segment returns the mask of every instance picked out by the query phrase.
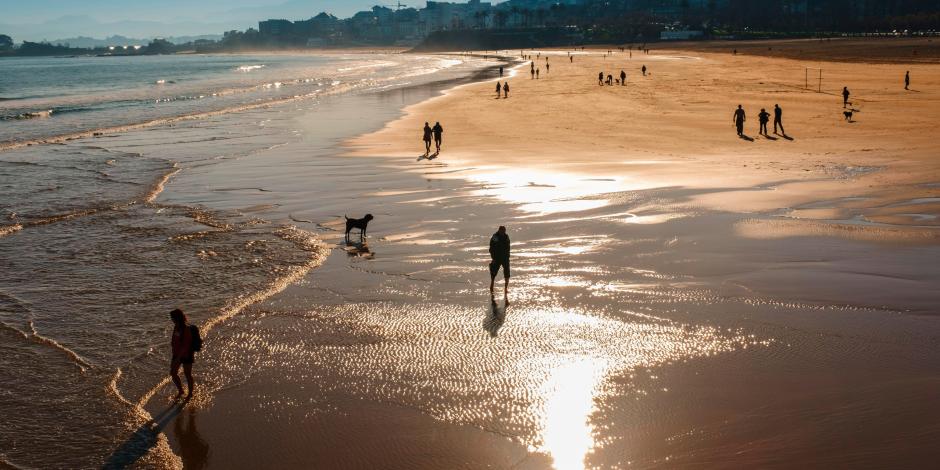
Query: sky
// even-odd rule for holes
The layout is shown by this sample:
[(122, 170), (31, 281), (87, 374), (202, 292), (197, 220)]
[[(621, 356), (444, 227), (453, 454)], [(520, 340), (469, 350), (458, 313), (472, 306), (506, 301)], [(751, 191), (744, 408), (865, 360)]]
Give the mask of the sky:
[[(9, 34), (16, 42), (60, 39), (78, 36), (102, 38), (116, 34), (132, 37), (173, 36), (220, 34), (226, 30), (257, 27), (257, 21), (270, 18), (306, 19), (324, 10), (342, 18), (350, 16), (357, 11), (368, 9), (375, 4), (383, 4), (394, 8), (398, 0), (0, 0), (0, 34)], [(402, 0), (409, 7), (424, 8), (426, 0)]]

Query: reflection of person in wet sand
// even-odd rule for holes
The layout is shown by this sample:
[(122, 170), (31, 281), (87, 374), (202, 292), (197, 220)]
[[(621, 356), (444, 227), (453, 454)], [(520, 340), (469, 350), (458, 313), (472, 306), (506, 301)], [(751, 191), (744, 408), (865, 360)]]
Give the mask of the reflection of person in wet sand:
[(432, 130), (428, 122), (426, 122), (423, 131), (423, 142), (424, 140), (426, 150), (425, 155), (426, 157), (430, 152), (432, 137)]
[(177, 417), (174, 424), (174, 431), (178, 440), (180, 449), (179, 452), (184, 468), (198, 470), (206, 467), (208, 462), (209, 450), (209, 446), (201, 436), (196, 427), (196, 412), (193, 408), (189, 408), (185, 413)]
[(432, 129), (433, 134), (436, 147), (436, 153), (440, 153), (441, 146), (442, 142), (442, 137), (443, 129), (439, 122), (436, 122), (435, 126)]
[(505, 321), (507, 308), (509, 304), (508, 299), (504, 298), (504, 306), (500, 308), (495, 296), (491, 295), (490, 302), (490, 309), (483, 323), (484, 328), (493, 338), (497, 337), (499, 329), (501, 328)]
[(183, 389), (179, 373), (180, 366), (182, 366), (186, 377), (189, 390), (187, 397), (193, 396), (194, 386), (194, 380), (192, 374), (192, 368), (195, 354), (193, 332), (188, 322), (186, 315), (179, 309), (174, 309), (170, 314), (174, 327), (171, 339), (172, 356), (170, 372), (171, 378), (178, 391), (176, 398), (183, 396)]
[(504, 293), (508, 293), (508, 287), (510, 276), (510, 239), (507, 234), (505, 226), (500, 226), (497, 232), (493, 234), (490, 240), (489, 251), (491, 258), (491, 262), (489, 266), (491, 278), (490, 291), (494, 291), (494, 285), (495, 279), (501, 267), (502, 268), (505, 282), (504, 287)]

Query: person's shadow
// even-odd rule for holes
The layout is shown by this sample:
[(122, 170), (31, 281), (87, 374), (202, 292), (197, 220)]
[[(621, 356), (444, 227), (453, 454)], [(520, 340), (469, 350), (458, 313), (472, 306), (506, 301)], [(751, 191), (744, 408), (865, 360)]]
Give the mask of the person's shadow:
[(747, 135), (742, 133), (743, 134), (739, 134), (739, 138), (750, 142), (754, 142), (755, 139)]
[(156, 444), (160, 434), (169, 422), (179, 415), (187, 400), (175, 402), (134, 431), (128, 439), (110, 455), (102, 467), (104, 469), (123, 469), (135, 466), (140, 458), (147, 454)]
[(487, 314), (483, 321), (483, 328), (494, 338), (498, 336), (498, 332), (505, 322), (507, 309), (509, 305), (508, 298), (504, 298), (503, 306), (500, 308), (495, 296), (491, 294), (489, 309), (487, 310)]

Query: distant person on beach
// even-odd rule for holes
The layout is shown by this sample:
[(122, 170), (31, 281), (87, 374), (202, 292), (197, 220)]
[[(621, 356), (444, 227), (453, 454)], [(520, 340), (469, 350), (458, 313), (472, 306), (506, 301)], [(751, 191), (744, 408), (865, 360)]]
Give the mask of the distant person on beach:
[(503, 77), (504, 71), (503, 67), (501, 65), (499, 68), (499, 77)]
[(647, 70), (647, 68), (644, 64), (641, 69), (643, 77), (644, 76), (646, 76)]
[(770, 115), (763, 107), (758, 115), (759, 121), (759, 134), (767, 136), (768, 132), (767, 125), (769, 121)]
[(606, 82), (607, 85), (610, 86), (613, 84), (613, 76), (609, 74), (608, 74)]
[(774, 124), (775, 134), (777, 134), (778, 125), (780, 130), (780, 134), (786, 136), (784, 128), (782, 124), (782, 108), (780, 108), (779, 104), (775, 104), (774, 111)]
[(496, 94), (497, 98), (500, 98), (502, 93), (502, 86), (501, 82), (498, 81), (496, 85)]
[(623, 85), (625, 84), (626, 76), (627, 76), (625, 72), (626, 71), (621, 70), (620, 77), (621, 85)]
[(540, 73), (540, 68), (536, 68), (535, 73), (536, 73), (535, 78), (538, 79), (539, 79)]
[(546, 72), (549, 73), (550, 71), (550, 64), (546, 63)]
[(569, 56), (569, 62), (572, 63), (573, 63), (573, 56)]
[(510, 239), (507, 234), (505, 226), (500, 226), (497, 232), (493, 234), (490, 240), (489, 251), (491, 257), (491, 261), (489, 267), (491, 278), (490, 291), (493, 292), (494, 288), (495, 279), (501, 267), (502, 268), (505, 282), (504, 288), (504, 292), (508, 292), (508, 287), (510, 276)]
[(600, 87), (601, 86), (604, 84), (604, 74), (603, 72), (599, 72), (598, 79)]
[(187, 397), (192, 397), (195, 385), (192, 373), (195, 353), (199, 348), (200, 341), (197, 327), (189, 324), (186, 316), (181, 309), (175, 309), (169, 313), (174, 326), (171, 338), (171, 347), (172, 355), (170, 373), (172, 380), (178, 391), (177, 399), (183, 396), (183, 388), (178, 372), (182, 365), (189, 389)]
[(532, 62), (530, 68), (530, 73), (533, 80), (535, 77), (535, 69), (534, 62)]
[(504, 95), (504, 99), (508, 99), (508, 97), (509, 89), (510, 89), (508, 81), (504, 83), (503, 88)]
[(735, 125), (737, 129), (737, 134), (742, 137), (743, 134), (744, 124), (746, 120), (746, 115), (741, 104), (737, 109), (734, 113), (733, 120)]
[(428, 122), (426, 122), (423, 131), (423, 139), (426, 149), (425, 155), (430, 154), (430, 150), (432, 138), (432, 128), (430, 127)]
[(440, 152), (442, 141), (442, 137), (443, 129), (439, 122), (436, 122), (435, 126), (432, 129), (433, 134), (437, 153), (441, 153)]
[(910, 73), (908, 70), (905, 75), (904, 81), (905, 85), (905, 90), (909, 90), (910, 80)]
[(844, 100), (843, 107), (847, 107), (848, 101), (850, 94), (850, 93), (847, 87), (844, 87), (842, 92), (843, 100)]

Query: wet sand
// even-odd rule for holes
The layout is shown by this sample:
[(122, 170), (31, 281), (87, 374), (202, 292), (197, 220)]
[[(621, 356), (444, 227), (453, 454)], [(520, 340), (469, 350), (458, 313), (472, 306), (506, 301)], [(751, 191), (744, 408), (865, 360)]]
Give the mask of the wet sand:
[[(299, 130), (300, 141), (246, 159), (174, 176), (162, 198), (178, 198), (224, 209), (256, 207), (265, 218), (317, 232), (331, 250), (323, 265), (281, 293), (228, 320), (213, 332), (197, 368), (205, 390), (165, 430), (170, 446), (186, 468), (249, 466), (340, 468), (649, 468), (924, 467), (939, 457), (940, 409), (936, 408), (940, 290), (938, 223), (940, 183), (932, 125), (940, 113), (937, 65), (911, 65), (915, 92), (904, 92), (898, 66), (826, 62), (823, 94), (801, 90), (805, 63), (783, 59), (673, 52), (640, 57), (578, 55), (571, 65), (563, 53), (551, 56), (552, 72), (532, 81), (519, 68), (508, 99), (494, 99), (494, 82), (465, 85), (430, 100), (385, 94), (317, 107), (275, 124)], [(507, 299), (487, 293), (486, 242), (498, 224), (508, 225), (513, 242), (513, 279)], [(790, 139), (757, 137), (756, 110), (780, 102)], [(445, 125), (444, 153), (432, 161), (421, 157), (420, 126), (428, 120)], [(363, 120), (384, 129), (347, 142), (323, 140), (320, 129)], [(343, 243), (341, 215), (359, 216), (374, 213), (367, 245)], [(738, 101), (748, 109), (747, 140), (735, 137), (730, 115)], [(854, 92), (855, 123), (844, 122), (838, 90), (844, 82)], [(596, 73), (624, 69), (629, 75), (627, 86), (597, 86)], [(154, 416), (167, 405), (165, 389), (146, 404)], [(399, 119), (397, 107), (420, 100)], [(648, 78), (638, 74), (641, 63), (651, 68)]]

